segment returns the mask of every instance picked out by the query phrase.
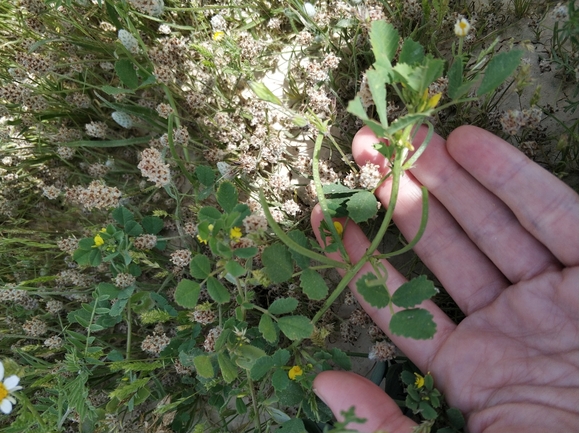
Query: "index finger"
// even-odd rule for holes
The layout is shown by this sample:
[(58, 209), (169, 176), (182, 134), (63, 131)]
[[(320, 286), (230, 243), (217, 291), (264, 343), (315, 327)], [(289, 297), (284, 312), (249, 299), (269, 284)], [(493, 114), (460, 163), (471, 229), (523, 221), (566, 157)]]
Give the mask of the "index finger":
[(579, 265), (579, 196), (567, 185), (547, 171), (531, 161), (525, 155), (508, 143), (488, 131), (472, 126), (462, 126), (453, 131), (447, 139), (447, 148), (452, 157), (484, 186), (502, 200), (513, 212), (523, 227), (546, 246), (561, 263), (567, 266)]

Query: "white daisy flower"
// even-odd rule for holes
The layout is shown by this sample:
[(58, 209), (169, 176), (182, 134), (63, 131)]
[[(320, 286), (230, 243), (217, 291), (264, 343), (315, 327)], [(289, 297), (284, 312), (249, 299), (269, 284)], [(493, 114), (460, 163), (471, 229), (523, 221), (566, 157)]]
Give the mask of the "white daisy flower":
[(11, 396), (11, 393), (20, 389), (22, 389), (22, 387), (18, 385), (20, 379), (15, 375), (10, 376), (4, 379), (4, 367), (1, 361), (0, 363), (0, 411), (5, 414), (9, 414), (12, 410), (13, 404), (17, 403), (13, 396)]
[(471, 28), (471, 26), (469, 22), (466, 18), (462, 17), (457, 20), (455, 25), (454, 28), (455, 35), (461, 38), (466, 36), (469, 32)]

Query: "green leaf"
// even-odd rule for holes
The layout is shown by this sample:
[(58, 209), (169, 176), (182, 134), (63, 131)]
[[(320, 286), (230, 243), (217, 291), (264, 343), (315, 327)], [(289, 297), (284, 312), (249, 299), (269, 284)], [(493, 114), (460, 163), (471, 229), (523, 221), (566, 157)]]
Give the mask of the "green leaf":
[(423, 418), (427, 420), (431, 420), (435, 419), (438, 415), (436, 411), (429, 403), (425, 401), (421, 401), (419, 404), (419, 410)]
[(286, 246), (282, 244), (274, 244), (265, 248), (262, 254), (262, 261), (264, 265), (264, 269), (266, 274), (271, 281), (275, 283), (281, 283), (287, 281), (292, 277), (294, 268), (291, 256)]
[(90, 250), (85, 250), (77, 249), (73, 254), (73, 258), (80, 266), (89, 265), (95, 267), (99, 266), (102, 261), (102, 255), (99, 249), (94, 248)]
[(233, 250), (233, 255), (240, 258), (244, 258), (246, 259), (254, 257), (258, 253), (258, 249), (255, 247), (248, 247), (246, 248), (240, 248)]
[(223, 304), (230, 301), (230, 294), (226, 287), (214, 277), (209, 277), (207, 280), (207, 289), (208, 293), (213, 300), (219, 304)]
[(363, 120), (366, 125), (372, 130), (377, 137), (386, 137), (386, 129), (379, 123), (369, 118), (368, 117), (366, 111), (363, 106), (360, 97), (356, 96), (353, 100), (349, 101), (347, 111)]
[(382, 20), (372, 22), (370, 33), (370, 39), (374, 55), (376, 59), (376, 63), (381, 65), (382, 67), (390, 65), (397, 51), (399, 40), (399, 34), (392, 24), (388, 23)]
[(412, 124), (420, 124), (423, 119), (427, 117), (424, 113), (416, 113), (412, 114), (407, 114), (391, 123), (389, 127), (386, 129), (385, 134), (393, 134), (399, 130), (403, 129)]
[(413, 66), (403, 63), (398, 63), (393, 69), (400, 81), (402, 82), (420, 95), (427, 89), (432, 82), (441, 76), (444, 65), (444, 61), (440, 59), (435, 59), (429, 58), (425, 65), (417, 66)]
[(215, 172), (208, 166), (201, 165), (196, 167), (195, 174), (200, 183), (206, 186), (213, 186), (215, 182)]
[(370, 272), (360, 277), (356, 282), (356, 286), (359, 293), (363, 296), (364, 300), (374, 307), (379, 308), (384, 308), (389, 304), (390, 298), (389, 294), (383, 283), (379, 283), (377, 276)]
[(111, 214), (113, 218), (116, 222), (122, 226), (125, 226), (129, 221), (133, 221), (134, 217), (133, 213), (123, 206), (119, 206), (113, 210)]
[(413, 307), (434, 296), (437, 292), (432, 281), (429, 281), (425, 275), (421, 275), (401, 285), (392, 296), (392, 302), (399, 307), (408, 308)]
[(198, 254), (193, 257), (190, 263), (190, 272), (192, 277), (202, 280), (206, 279), (211, 273), (211, 263), (209, 258), (203, 254)]
[(141, 223), (145, 232), (149, 234), (157, 235), (164, 227), (164, 223), (162, 219), (158, 217), (154, 216), (147, 216), (143, 218)]
[(332, 348), (330, 352), (332, 355), (332, 359), (341, 369), (346, 370), (351, 370), (352, 366), (350, 358), (346, 353), (341, 350), (337, 348)]
[(249, 81), (248, 84), (252, 91), (262, 100), (281, 106), (282, 104), (279, 98), (272, 93), (263, 83), (259, 83), (254, 81)]
[(304, 316), (299, 315), (295, 316), (284, 316), (279, 318), (277, 322), (280, 329), (289, 339), (294, 340), (308, 338), (313, 331), (313, 326), (308, 318)]
[(238, 193), (236, 188), (231, 182), (225, 181), (220, 184), (218, 189), (216, 197), (218, 202), (221, 206), (225, 212), (231, 212), (235, 207), (238, 203)]
[(392, 316), (389, 328), (393, 334), (405, 337), (419, 340), (424, 339), (431, 339), (434, 335), (436, 331), (436, 324), (433, 320), (432, 314), (428, 311), (424, 309), (416, 308), (418, 309), (408, 309), (397, 312)]
[(263, 350), (257, 347), (253, 346), (249, 344), (245, 344), (238, 347), (236, 351), (239, 356), (235, 361), (239, 366), (245, 369), (250, 370), (252, 369), (257, 360), (263, 357), (266, 357), (267, 355)]
[(140, 389), (144, 387), (149, 383), (150, 379), (149, 377), (145, 377), (147, 378), (137, 379), (130, 383), (126, 385), (122, 385), (110, 393), (109, 396), (111, 398), (116, 398), (120, 400), (123, 400), (133, 395)]
[(200, 221), (208, 221), (208, 222), (213, 224), (222, 216), (221, 212), (214, 207), (208, 206), (201, 208), (198, 213), (199, 222)]
[(119, 88), (107, 85), (101, 86), (101, 90), (109, 95), (130, 94), (135, 94), (134, 90), (130, 89)]
[(448, 409), (447, 408), (446, 412), (449, 422), (451, 426), (458, 430), (462, 429), (465, 425), (465, 421), (464, 417), (460, 411), (459, 409), (452, 407)]
[(360, 96), (356, 96), (353, 100), (349, 101), (347, 109), (347, 111), (365, 121), (365, 120), (369, 120), (366, 110), (363, 106)]
[(274, 360), (274, 365), (278, 366), (279, 367), (285, 366), (288, 362), (290, 358), (290, 352), (286, 349), (278, 349), (272, 356), (273, 362)]
[[(299, 230), (294, 230), (287, 233), (290, 238), (299, 245), (305, 248), (309, 248), (309, 243), (307, 238), (303, 232)], [(290, 248), (290, 253), (295, 262), (301, 269), (305, 269), (309, 266), (311, 259), (295, 251)]]
[(226, 271), (231, 275), (236, 278), (241, 276), (245, 274), (247, 271), (246, 269), (234, 260), (230, 260), (232, 261), (227, 262), (225, 266)]
[(277, 430), (277, 432), (282, 433), (306, 433), (307, 431), (302, 420), (298, 418), (295, 418), (283, 423)]
[(368, 85), (371, 92), (374, 103), (381, 123), (384, 127), (388, 127), (387, 109), (386, 94), (387, 96), (386, 83), (390, 81), (389, 76), (383, 69), (379, 68), (380, 69), (371, 69), (367, 70), (366, 75), (368, 81)]
[(218, 363), (223, 377), (226, 383), (230, 383), (236, 379), (238, 375), (238, 369), (234, 362), (231, 360), (226, 352), (220, 352), (218, 355)]
[(348, 215), (357, 223), (364, 222), (376, 215), (378, 209), (377, 205), (378, 203), (375, 195), (368, 191), (359, 191), (352, 196), (347, 203)]
[(246, 404), (243, 400), (242, 398), (236, 397), (235, 401), (236, 409), (237, 413), (240, 415), (247, 413), (247, 408)]
[(267, 342), (271, 343), (275, 343), (277, 340), (277, 334), (274, 322), (270, 316), (266, 314), (262, 314), (260, 319), (258, 328), (263, 337)]
[(253, 366), (250, 371), (250, 375), (251, 379), (256, 380), (256, 381), (261, 379), (270, 371), (273, 366), (273, 362), (270, 356), (265, 356), (256, 360)]
[(409, 38), (406, 38), (402, 46), (399, 58), (399, 63), (404, 63), (409, 65), (420, 64), (424, 59), (424, 50), (423, 46), (419, 43)]
[(325, 298), (328, 294), (329, 289), (323, 277), (317, 272), (313, 270), (308, 268), (303, 271), (300, 278), (300, 285), (303, 292), (307, 295), (309, 299), (314, 300), (321, 300)]
[(123, 83), (124, 84), (131, 89), (136, 89), (138, 86), (138, 79), (136, 71), (133, 64), (130, 60), (126, 59), (119, 59), (115, 64), (115, 70), (117, 74)]
[(300, 403), (305, 399), (305, 395), (304, 391), (300, 385), (294, 381), (290, 381), (287, 387), (281, 392), (276, 392), (276, 394), (279, 399), (280, 404), (287, 406), (294, 406)]
[(135, 221), (128, 221), (124, 228), (124, 230), (127, 235), (136, 237), (143, 233), (143, 228), (140, 224)]
[(206, 355), (200, 355), (193, 358), (193, 362), (198, 375), (204, 378), (208, 379), (214, 377), (214, 371), (213, 366), (211, 362), (211, 358)]
[(453, 62), (448, 71), (448, 94), (451, 99), (459, 99), (462, 95), (458, 92), (463, 82), (463, 63), (461, 57), (455, 57)]
[(272, 303), (268, 309), (269, 313), (276, 315), (285, 314), (293, 311), (297, 308), (298, 304), (298, 300), (294, 298), (282, 298), (276, 300)]
[(290, 379), (289, 379), (287, 371), (279, 369), (278, 369), (273, 373), (271, 381), (273, 386), (276, 391), (283, 391), (289, 385)]
[(484, 76), (480, 86), (477, 91), (477, 96), (479, 96), (492, 92), (498, 87), (515, 71), (519, 64), (523, 54), (523, 50), (511, 50), (513, 51), (499, 53), (492, 58), (486, 67)]
[(87, 237), (89, 238), (84, 238), (80, 240), (78, 245), (80, 249), (89, 251), (93, 249), (93, 246), (95, 246), (94, 239), (91, 237)]
[(190, 280), (186, 279), (182, 279), (177, 286), (174, 296), (175, 302), (180, 306), (184, 308), (194, 308), (197, 304), (200, 292), (200, 286), (197, 282)]

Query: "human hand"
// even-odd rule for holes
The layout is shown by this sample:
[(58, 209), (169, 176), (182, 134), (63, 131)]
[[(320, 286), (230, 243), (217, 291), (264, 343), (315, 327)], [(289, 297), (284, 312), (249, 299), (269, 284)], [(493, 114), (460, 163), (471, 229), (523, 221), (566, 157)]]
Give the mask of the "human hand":
[[(349, 285), (365, 310), (403, 352), (424, 372), (430, 372), (449, 404), (461, 410), (466, 418), (468, 432), (570, 432), (579, 430), (579, 196), (561, 181), (528, 159), (515, 148), (487, 131), (471, 126), (463, 126), (452, 132), (446, 142), (436, 134), (413, 168), (403, 176), (393, 219), (407, 240), (412, 239), (419, 228), (421, 215), (421, 184), (429, 189), (429, 217), (425, 233), (414, 249), (467, 316), (457, 327), (431, 300), (420, 305), (432, 312), (438, 330), (432, 340), (414, 340), (389, 334), (388, 326), (391, 315), (388, 308), (374, 309), (356, 293), (355, 277)], [(357, 416), (368, 420), (363, 424), (349, 425), (362, 432), (387, 431), (391, 433), (410, 432), (415, 425), (381, 389), (362, 377), (349, 372), (329, 371), (318, 374), (314, 382), (314, 390), (339, 419), (340, 413), (355, 405)], [(353, 140), (353, 155), (359, 165), (371, 162), (386, 170), (387, 162), (371, 145), (379, 141), (368, 128), (362, 128)], [(352, 263), (357, 263), (370, 243), (359, 227), (350, 221), (344, 230), (343, 241)], [(388, 286), (391, 293), (405, 282), (405, 278), (384, 260), (388, 273)], [(381, 202), (387, 206), (391, 184), (387, 181), (375, 191)], [(310, 217), (320, 242), (318, 228), (323, 217), (318, 206)], [(422, 143), (426, 131), (421, 129), (414, 143)], [(372, 271), (367, 263), (358, 275)], [(339, 252), (327, 255), (339, 261)]]

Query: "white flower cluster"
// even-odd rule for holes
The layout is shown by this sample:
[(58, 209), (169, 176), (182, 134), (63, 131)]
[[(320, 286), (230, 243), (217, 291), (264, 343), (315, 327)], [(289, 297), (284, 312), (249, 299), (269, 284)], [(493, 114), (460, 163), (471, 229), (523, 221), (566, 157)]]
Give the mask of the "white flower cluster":
[(380, 180), (382, 176), (379, 169), (379, 166), (371, 163), (367, 163), (360, 168), (359, 179), (359, 183), (360, 187), (369, 190), (373, 190), (377, 187)]
[(77, 186), (67, 189), (66, 194), (67, 200), (78, 203), (89, 211), (93, 209), (109, 209), (118, 206), (121, 197), (121, 193), (119, 189), (115, 187), (109, 187), (97, 180), (91, 182), (87, 188)]
[(156, 186), (159, 187), (169, 184), (171, 180), (170, 170), (169, 165), (164, 163), (160, 150), (153, 148), (144, 149), (141, 155), (141, 160), (138, 165), (138, 167), (141, 171), (142, 175), (150, 181), (155, 182)]

